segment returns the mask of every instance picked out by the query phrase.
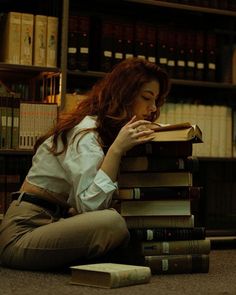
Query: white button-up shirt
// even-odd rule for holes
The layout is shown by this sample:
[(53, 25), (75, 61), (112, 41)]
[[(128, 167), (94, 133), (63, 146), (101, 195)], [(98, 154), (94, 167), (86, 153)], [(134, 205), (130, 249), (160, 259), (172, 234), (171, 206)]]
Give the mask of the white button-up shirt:
[[(102, 209), (109, 207), (112, 197), (113, 192), (117, 189), (117, 183), (112, 182), (108, 175), (100, 169), (104, 157), (104, 153), (98, 141), (98, 133), (91, 131), (74, 136), (80, 131), (87, 128), (94, 128), (96, 123), (96, 117), (87, 116), (68, 133), (68, 148), (63, 154), (56, 156), (49, 152), (48, 149), (52, 143), (52, 137), (48, 138), (44, 143), (40, 145), (32, 161), (32, 166), (28, 173), (26, 180), (32, 184), (53, 192), (61, 194), (68, 195), (68, 203), (80, 212)], [(57, 148), (60, 152), (62, 145), (60, 141)]]

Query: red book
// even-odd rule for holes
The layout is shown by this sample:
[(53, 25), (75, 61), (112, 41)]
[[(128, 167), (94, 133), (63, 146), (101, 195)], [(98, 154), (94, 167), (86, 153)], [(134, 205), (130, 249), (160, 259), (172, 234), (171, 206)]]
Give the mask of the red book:
[(147, 24), (139, 22), (138, 21), (135, 25), (135, 43), (134, 41), (135, 47), (135, 56), (139, 57), (140, 58), (146, 58), (147, 54), (146, 40), (147, 28)]
[(124, 59), (129, 58), (134, 56), (134, 24), (131, 22), (127, 22), (123, 24), (123, 35), (124, 53)]
[(114, 65), (120, 62), (124, 59), (124, 49), (123, 30), (123, 26), (122, 22), (116, 21), (115, 21), (113, 25), (113, 65)]

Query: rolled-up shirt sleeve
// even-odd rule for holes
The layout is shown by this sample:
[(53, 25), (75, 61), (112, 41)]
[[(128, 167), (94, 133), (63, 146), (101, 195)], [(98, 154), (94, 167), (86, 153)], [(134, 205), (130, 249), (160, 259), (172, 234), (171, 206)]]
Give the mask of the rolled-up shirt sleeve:
[(94, 132), (89, 132), (81, 137), (77, 136), (71, 145), (70, 144), (67, 150), (63, 165), (70, 180), (71, 184), (71, 189), (68, 202), (80, 212), (91, 211), (101, 209), (108, 208), (111, 202), (112, 196), (117, 187), (117, 183), (112, 181), (108, 175), (104, 171), (100, 169), (102, 163), (105, 155), (97, 139), (97, 134)]

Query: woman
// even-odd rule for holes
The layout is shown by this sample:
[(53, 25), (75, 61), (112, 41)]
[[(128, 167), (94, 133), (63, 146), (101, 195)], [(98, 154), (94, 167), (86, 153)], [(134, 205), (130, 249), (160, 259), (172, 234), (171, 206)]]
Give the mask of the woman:
[(110, 208), (113, 193), (117, 188), (117, 175), (122, 155), (134, 146), (151, 140), (153, 131), (150, 123), (158, 117), (160, 108), (169, 89), (169, 80), (167, 75), (156, 65), (141, 59), (134, 58), (125, 60), (118, 65), (92, 88), (86, 99), (82, 100), (74, 111), (59, 119), (54, 129), (44, 136), (40, 138), (36, 144), (32, 165), (20, 190), (12, 194), (13, 200), (0, 226), (0, 257), (2, 265), (14, 268), (33, 270), (49, 270), (74, 264), (83, 259), (89, 259), (100, 257), (125, 244), (129, 239), (129, 233), (124, 220), (116, 210)]

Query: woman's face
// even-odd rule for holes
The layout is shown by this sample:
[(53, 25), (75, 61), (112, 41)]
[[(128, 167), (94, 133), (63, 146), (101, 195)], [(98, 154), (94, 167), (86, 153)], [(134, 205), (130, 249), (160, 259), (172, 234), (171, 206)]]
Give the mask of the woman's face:
[(145, 83), (141, 88), (139, 93), (135, 99), (133, 107), (133, 114), (136, 115), (136, 119), (139, 120), (150, 120), (152, 116), (150, 115), (157, 110), (156, 106), (160, 89), (160, 85), (158, 81), (154, 80), (153, 81)]

